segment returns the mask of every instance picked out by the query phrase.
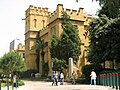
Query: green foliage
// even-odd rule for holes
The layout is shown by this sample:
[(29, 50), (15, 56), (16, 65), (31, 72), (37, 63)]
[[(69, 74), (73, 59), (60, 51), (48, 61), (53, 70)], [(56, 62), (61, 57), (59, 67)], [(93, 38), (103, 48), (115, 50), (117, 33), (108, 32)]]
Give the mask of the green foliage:
[(91, 79), (90, 78), (90, 75), (93, 68), (94, 70), (98, 76), (99, 74), (102, 70), (103, 70), (101, 65), (97, 64), (88, 64), (90, 65), (86, 65), (82, 67), (82, 72), (87, 80)]
[(48, 62), (46, 62), (45, 64), (44, 62), (43, 69), (45, 76), (49, 75), (48, 74), (49, 69)]
[(19, 80), (18, 85), (21, 86), (26, 84), (21, 80)]
[(59, 49), (58, 45), (59, 41), (58, 37), (55, 35), (53, 35), (51, 41), (51, 45), (50, 50), (51, 56), (52, 58), (59, 57)]
[[(62, 19), (62, 25), (63, 31), (59, 39), (56, 35), (53, 35), (52, 39), (51, 40), (51, 46), (50, 50), (52, 59), (53, 64), (54, 62), (53, 70), (57, 70), (56, 69), (62, 70), (63, 68), (67, 68), (68, 62), (68, 60), (71, 56), (74, 60), (74, 62), (78, 62), (77, 61), (81, 53), (80, 44), (81, 46), (81, 41), (79, 37), (78, 30), (78, 29), (76, 26), (72, 25), (71, 21), (70, 23), (70, 16), (65, 12), (63, 12)], [(62, 68), (61, 66), (62, 64)]]
[(16, 52), (12, 51), (13, 52), (10, 52), (6, 54), (4, 54), (4, 55), (0, 60), (0, 67), (6, 74), (15, 72), (16, 71), (22, 71), (26, 70), (25, 64), (21, 55), (22, 54), (20, 54)]
[[(3, 78), (2, 81), (2, 87), (3, 87), (7, 86), (8, 78)], [(18, 81), (18, 86), (21, 86), (26, 84), (21, 80)], [(14, 83), (11, 81), (13, 80), (9, 81), (9, 83)]]
[(20, 72), (19, 74), (21, 78), (27, 78), (31, 77), (31, 73), (35, 74), (39, 72), (38, 71), (34, 69), (29, 69), (23, 72)]
[(100, 74), (107, 73), (119, 73), (120, 71), (120, 70), (108, 69), (104, 69), (104, 70), (100, 72)]
[(101, 10), (100, 8), (98, 16), (100, 16), (104, 14), (108, 17), (111, 18), (118, 18), (118, 17), (120, 13), (119, 9), (120, 5), (119, 1), (120, 3), (120, 0), (102, 0), (101, 5)]
[(62, 59), (66, 60), (67, 65), (68, 63), (68, 58), (72, 57), (75, 63), (76, 62), (77, 62), (79, 55), (80, 57), (81, 52), (80, 45), (81, 45), (81, 41), (78, 33), (78, 29), (77, 26), (72, 25), (72, 23), (70, 21), (70, 16), (66, 14), (68, 13), (64, 12), (63, 13), (63, 19), (62, 24), (63, 32), (62, 32), (59, 45), (60, 49), (60, 55), (62, 58)]
[(88, 48), (88, 55), (87, 57), (90, 62), (95, 63), (101, 63), (107, 60), (112, 60), (110, 61), (117, 60), (115, 61), (120, 62), (119, 59), (120, 58), (119, 55), (120, 53), (118, 48), (120, 48), (120, 19), (109, 19), (108, 17), (104, 16), (102, 17), (101, 17), (94, 19), (91, 23), (90, 21), (89, 28), (89, 34), (90, 44)]
[(4, 73), (2, 69), (0, 69), (0, 75)]
[[(40, 38), (40, 31), (38, 32), (36, 37), (35, 45), (32, 47), (32, 49), (35, 49), (37, 55), (36, 55), (36, 66), (37, 66), (37, 69), (39, 73), (39, 67), (41, 67), (39, 66), (39, 62), (40, 62), (40, 56), (42, 55), (40, 53), (41, 49), (43, 54), (44, 53), (44, 50), (43, 49), (47, 46), (48, 46), (48, 42), (44, 42), (43, 40), (41, 40), (41, 38)], [(43, 56), (42, 58), (44, 58)], [(45, 64), (43, 63), (43, 64)], [(44, 62), (44, 61), (43, 61)]]
[(65, 68), (67, 68), (67, 66), (65, 60), (60, 60), (56, 58), (52, 58), (52, 69), (55, 71), (61, 71)]
[(41, 43), (41, 39), (39, 38), (40, 32), (38, 32), (36, 38), (35, 45), (31, 48), (34, 49), (35, 49), (36, 53), (36, 64), (38, 72), (39, 72), (39, 69), (40, 65), (39, 67), (40, 55), (40, 51), (42, 46)]

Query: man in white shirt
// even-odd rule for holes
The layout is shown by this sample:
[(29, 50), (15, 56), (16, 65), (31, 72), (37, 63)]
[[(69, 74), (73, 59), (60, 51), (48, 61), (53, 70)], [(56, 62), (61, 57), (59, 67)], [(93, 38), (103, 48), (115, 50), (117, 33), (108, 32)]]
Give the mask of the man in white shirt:
[(60, 85), (63, 85), (64, 81), (64, 74), (61, 70), (60, 75), (60, 83), (61, 81)]
[(95, 72), (93, 68), (90, 76), (91, 76), (91, 80), (90, 83), (92, 86), (92, 81), (94, 81), (94, 85), (96, 85), (96, 77), (97, 77)]

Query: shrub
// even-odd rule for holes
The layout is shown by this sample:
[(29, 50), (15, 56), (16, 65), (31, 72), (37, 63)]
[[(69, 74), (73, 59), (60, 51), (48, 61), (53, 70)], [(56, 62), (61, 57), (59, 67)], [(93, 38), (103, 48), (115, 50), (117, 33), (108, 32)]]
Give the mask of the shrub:
[[(5, 87), (7, 84), (8, 78), (3, 78), (2, 81), (2, 87)], [(22, 80), (19, 80), (18, 82), (18, 86), (21, 86), (25, 84)], [(11, 86), (13, 82), (9, 81), (9, 84), (11, 84)]]
[(22, 80), (19, 80), (18, 85), (21, 86), (25, 84)]
[(31, 73), (33, 73), (35, 75), (36, 72), (37, 74), (37, 70), (33, 69), (28, 69), (30, 70), (27, 70), (23, 72), (20, 73), (20, 77), (22, 78), (26, 78), (31, 77)]
[(105, 69), (104, 70), (99, 73), (101, 74), (106, 73), (119, 72), (120, 72), (120, 70), (116, 70), (107, 68)]
[(88, 64), (90, 65), (86, 65), (82, 67), (82, 72), (86, 79), (89, 80), (90, 79), (90, 75), (93, 68), (94, 70), (98, 76), (99, 74), (102, 70), (102, 66), (98, 64)]

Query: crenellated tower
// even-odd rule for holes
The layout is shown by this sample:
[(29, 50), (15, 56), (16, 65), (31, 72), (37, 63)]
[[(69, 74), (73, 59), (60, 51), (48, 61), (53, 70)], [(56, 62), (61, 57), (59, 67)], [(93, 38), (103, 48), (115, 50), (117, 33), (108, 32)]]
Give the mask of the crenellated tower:
[(36, 60), (36, 55), (35, 50), (32, 49), (33, 45), (34, 46), (36, 38), (36, 36), (38, 32), (39, 31), (43, 28), (48, 24), (48, 8), (35, 7), (35, 6), (30, 5), (28, 9), (26, 10), (25, 17), (25, 61), (27, 64), (28, 68), (35, 69), (36, 67), (35, 58)]

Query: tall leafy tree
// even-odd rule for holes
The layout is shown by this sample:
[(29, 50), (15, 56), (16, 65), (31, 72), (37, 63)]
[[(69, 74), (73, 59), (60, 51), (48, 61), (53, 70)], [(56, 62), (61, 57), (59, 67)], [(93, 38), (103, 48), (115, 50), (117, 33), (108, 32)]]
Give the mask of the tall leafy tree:
[(89, 51), (88, 56), (88, 60), (93, 63), (101, 63), (105, 61), (105, 58), (101, 58), (103, 57), (105, 52), (107, 42), (106, 44), (105, 39), (105, 37), (107, 32), (106, 28), (107, 30), (107, 24), (110, 24), (110, 20), (105, 16), (104, 16), (100, 18), (96, 18), (92, 20), (94, 21), (90, 22), (88, 29), (89, 27), (88, 32), (89, 30), (89, 36), (90, 44), (88, 50)]
[(58, 49), (59, 39), (56, 35), (53, 35), (51, 41), (51, 45), (50, 49), (51, 57), (54, 58), (59, 56), (59, 51), (61, 50)]
[(78, 62), (77, 61), (81, 53), (81, 49), (80, 48), (81, 42), (78, 32), (78, 28), (71, 23), (70, 20), (70, 16), (65, 12), (63, 12), (62, 19), (63, 17), (62, 24), (63, 32), (62, 32), (59, 45), (60, 49), (60, 55), (62, 59), (66, 60), (67, 64), (68, 62), (68, 60), (71, 56), (74, 60), (74, 62)]
[(8, 53), (3, 55), (3, 57), (1, 57), (0, 62), (0, 68), (7, 74), (11, 73), (14, 74), (12, 73), (18, 71), (22, 71), (26, 70), (26, 67), (22, 57), (21, 54), (20, 54), (16, 52), (12, 51)]
[(63, 12), (62, 19), (62, 25), (63, 31), (59, 39), (56, 35), (53, 35), (51, 42), (51, 49), (50, 47), (51, 56), (53, 64), (53, 70), (60, 68), (58, 69), (62, 70), (63, 68), (67, 68), (68, 62), (68, 60), (71, 56), (74, 60), (74, 62), (77, 62), (79, 55), (80, 57), (81, 51), (81, 47), (80, 49), (81, 42), (80, 38), (78, 34), (78, 28), (76, 26), (72, 25), (72, 23), (70, 21), (70, 16), (65, 12)]
[(119, 26), (120, 24), (119, 19), (109, 19), (108, 17), (104, 16), (102, 17), (100, 17), (95, 19), (90, 23), (89, 28), (89, 35), (90, 43), (89, 48), (88, 59), (90, 62), (97, 63), (101, 63), (107, 60), (113, 61), (114, 60), (118, 61), (119, 63), (119, 50), (116, 49), (120, 47), (120, 26)]
[[(89, 38), (91, 42), (90, 43), (88, 50), (89, 51), (88, 55), (88, 59), (90, 62), (97, 63), (101, 63), (107, 60), (115, 61), (120, 62), (119, 57), (119, 49), (116, 49), (120, 47), (120, 41), (119, 39), (120, 29), (119, 25), (120, 26), (119, 20), (120, 12), (120, 0), (97, 0), (95, 1), (99, 1), (99, 3), (101, 7), (101, 8), (98, 12), (98, 16), (100, 17), (95, 19), (90, 23), (89, 28)], [(95, 0), (91, 0), (93, 1)]]
[(65, 60), (59, 59), (55, 57), (56, 58), (52, 58), (52, 70), (57, 71), (62, 71), (63, 69), (67, 68), (67, 64), (66, 64)]
[(55, 35), (53, 35), (51, 41), (51, 48), (50, 49), (51, 55), (52, 61), (51, 59), (52, 63), (52, 69), (55, 70), (60, 71), (64, 69), (65, 68), (67, 68), (67, 64), (65, 60), (63, 59), (62, 58), (60, 52), (61, 50), (59, 45), (60, 41), (58, 37)]

